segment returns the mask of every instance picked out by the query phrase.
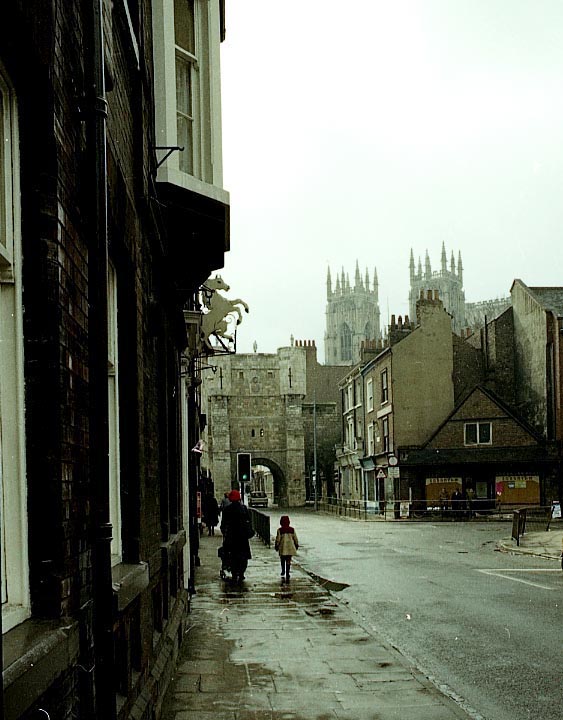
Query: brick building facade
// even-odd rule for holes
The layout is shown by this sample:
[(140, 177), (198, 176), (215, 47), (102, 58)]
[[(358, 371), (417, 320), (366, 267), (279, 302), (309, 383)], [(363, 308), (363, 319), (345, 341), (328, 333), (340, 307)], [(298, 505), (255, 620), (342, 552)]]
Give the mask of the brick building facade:
[(376, 502), (403, 501), (423, 510), (427, 502), (436, 504), (440, 490), (474, 491), (477, 504), (490, 509), (498, 501), (505, 503), (548, 503), (561, 496), (561, 342), (563, 291), (559, 288), (528, 288), (518, 279), (512, 287), (512, 305), (476, 333), (453, 334), (451, 319), (434, 291), (422, 292), (416, 305), (417, 323), (392, 317), (387, 343), (363, 347), (374, 355), (370, 360), (367, 356), (339, 382), (343, 400), (343, 443), (337, 454), (337, 464), (342, 481), (340, 497), (344, 500), (360, 500), (377, 509)]
[[(222, 262), (228, 246), (228, 196), (220, 186), (220, 127), (209, 107), (218, 100), (218, 49), (224, 26), (222, 1), (171, 3), (160, 0), (110, 0), (58, 3), (7, 1), (0, 36), (0, 85), (2, 144), (0, 155), (0, 472), (2, 483), (2, 566), (3, 718), (121, 718), (156, 719), (183, 632), (198, 551), (194, 501), (199, 475), (198, 458), (189, 452), (200, 436), (196, 364), (202, 340), (184, 316), (200, 312), (198, 287)], [(194, 122), (181, 138), (181, 89), (192, 83)], [(198, 61), (200, 73), (187, 77), (174, 57)]]

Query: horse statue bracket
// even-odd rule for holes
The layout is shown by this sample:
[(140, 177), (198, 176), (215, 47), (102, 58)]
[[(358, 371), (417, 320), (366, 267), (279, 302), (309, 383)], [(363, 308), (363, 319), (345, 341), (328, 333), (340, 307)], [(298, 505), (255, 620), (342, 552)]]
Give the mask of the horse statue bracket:
[[(203, 310), (201, 328), (201, 334), (204, 345), (210, 352), (234, 352), (236, 328), (242, 321), (243, 316), (241, 310), (241, 306), (247, 314), (249, 310), (247, 303), (240, 299), (231, 300), (223, 296), (219, 291), (229, 291), (230, 287), (219, 274), (213, 278), (209, 278), (202, 286), (200, 290), (202, 301)], [(234, 322), (234, 330), (230, 330)]]

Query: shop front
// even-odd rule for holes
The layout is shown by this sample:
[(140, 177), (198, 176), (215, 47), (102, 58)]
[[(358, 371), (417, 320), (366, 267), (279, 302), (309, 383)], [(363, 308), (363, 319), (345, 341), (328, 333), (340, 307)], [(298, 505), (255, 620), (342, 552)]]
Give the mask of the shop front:
[(454, 507), (451, 503), (470, 502), (475, 513), (497, 511), (504, 508), (508, 511), (514, 507), (540, 505), (546, 503), (545, 480), (550, 473), (553, 462), (549, 455), (536, 449), (502, 454), (479, 450), (480, 457), (463, 450), (434, 452), (425, 449), (409, 450), (408, 459), (404, 466), (409, 468), (410, 484), (419, 509), (435, 510)]

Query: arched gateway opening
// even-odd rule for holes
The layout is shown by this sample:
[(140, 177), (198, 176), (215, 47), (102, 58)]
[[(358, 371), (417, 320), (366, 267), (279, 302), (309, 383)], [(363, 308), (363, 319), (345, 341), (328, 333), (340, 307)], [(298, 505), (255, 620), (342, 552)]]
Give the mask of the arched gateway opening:
[(278, 464), (271, 460), (265, 457), (258, 456), (252, 458), (252, 475), (251, 490), (261, 490), (265, 491), (269, 499), (269, 504), (281, 507), (288, 507), (288, 495), (287, 482), (284, 473)]

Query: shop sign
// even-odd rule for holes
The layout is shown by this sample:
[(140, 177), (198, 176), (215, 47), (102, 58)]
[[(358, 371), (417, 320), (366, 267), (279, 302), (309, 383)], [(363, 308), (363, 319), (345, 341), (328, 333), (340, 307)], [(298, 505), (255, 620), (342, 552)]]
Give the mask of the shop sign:
[(462, 484), (462, 477), (426, 477), (426, 485), (435, 484), (451, 483), (455, 483)]

